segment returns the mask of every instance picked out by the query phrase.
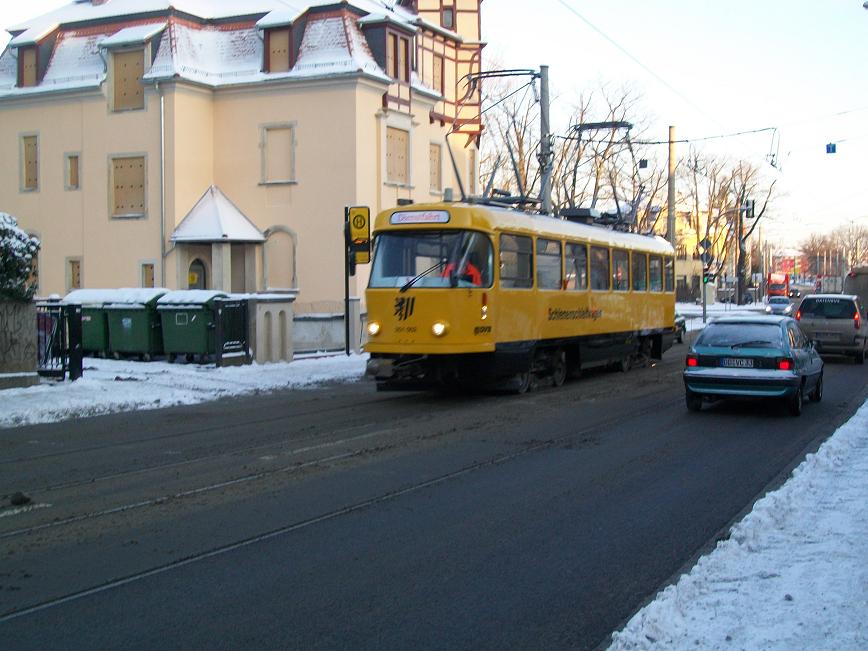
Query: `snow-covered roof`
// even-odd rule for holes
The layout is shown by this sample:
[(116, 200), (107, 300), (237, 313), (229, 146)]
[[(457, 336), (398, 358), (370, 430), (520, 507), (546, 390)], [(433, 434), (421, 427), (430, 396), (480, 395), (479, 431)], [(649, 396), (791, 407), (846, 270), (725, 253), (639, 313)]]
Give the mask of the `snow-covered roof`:
[(262, 242), (266, 239), (257, 228), (217, 187), (212, 184), (172, 233), (171, 240), (175, 242), (213, 242), (217, 241), (240, 242)]
[(59, 27), (58, 23), (52, 22), (46, 22), (34, 28), (28, 29), (21, 33), (10, 41), (10, 47), (17, 47), (37, 44), (41, 40)]
[(161, 306), (166, 305), (171, 305), (175, 306), (184, 305), (201, 305), (219, 297), (227, 297), (226, 293), (214, 290), (189, 289), (187, 290), (177, 290), (166, 293), (157, 300), (157, 304)]
[[(342, 75), (364, 75), (387, 84), (392, 81), (375, 60), (362, 31), (362, 25), (385, 20), (414, 32), (418, 23), (416, 14), (390, 0), (350, 0), (337, 11), (319, 13), (311, 9), (337, 4), (332, 0), (301, 2), (290, 0), (112, 0), (98, 6), (87, 2), (74, 2), (42, 16), (9, 28), (16, 36), (11, 47), (0, 56), (0, 98), (31, 95), (47, 92), (98, 88), (106, 79), (105, 53), (101, 49), (152, 41), (155, 52), (154, 61), (142, 77), (145, 82), (182, 79), (214, 88), (295, 79), (327, 78)], [(297, 58), (291, 70), (284, 72), (262, 72), (264, 48), (261, 30), (293, 23), (303, 15), (306, 19)], [(14, 44), (34, 42), (57, 28), (58, 36), (45, 75), (37, 86), (18, 88)], [(413, 89), (435, 99), (441, 96), (414, 77)], [(171, 9), (201, 19), (201, 23), (169, 13)], [(210, 24), (204, 21), (237, 18), (235, 23)]]
[(63, 303), (89, 306), (110, 304), (139, 305), (147, 304), (166, 294), (169, 290), (165, 288), (121, 288), (117, 289), (81, 289), (73, 290), (64, 297)]
[(149, 40), (164, 30), (166, 26), (166, 22), (160, 22), (150, 24), (140, 25), (124, 28), (112, 35), (100, 41), (99, 45), (104, 48), (109, 48), (142, 43)]

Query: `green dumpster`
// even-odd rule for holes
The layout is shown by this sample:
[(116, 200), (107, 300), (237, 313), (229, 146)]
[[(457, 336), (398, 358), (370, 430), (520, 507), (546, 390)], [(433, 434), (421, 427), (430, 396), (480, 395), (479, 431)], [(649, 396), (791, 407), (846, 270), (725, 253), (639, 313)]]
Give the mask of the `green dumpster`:
[(106, 356), (109, 350), (108, 325), (104, 305), (111, 302), (118, 296), (118, 290), (112, 289), (78, 289), (70, 292), (62, 301), (66, 304), (77, 304), (82, 306), (82, 348), (84, 354)]
[(215, 331), (215, 315), (214, 300), (228, 296), (223, 292), (208, 290), (179, 290), (168, 293), (158, 299), (157, 306), (162, 326), (163, 348), (170, 362), (174, 361), (179, 355), (185, 355), (189, 361), (196, 355), (201, 359), (216, 354)]
[(118, 290), (113, 301), (104, 306), (108, 326), (109, 350), (115, 358), (131, 355), (136, 355), (147, 362), (163, 352), (162, 347), (161, 325), (157, 309), (157, 300), (169, 290), (162, 288), (131, 288)]

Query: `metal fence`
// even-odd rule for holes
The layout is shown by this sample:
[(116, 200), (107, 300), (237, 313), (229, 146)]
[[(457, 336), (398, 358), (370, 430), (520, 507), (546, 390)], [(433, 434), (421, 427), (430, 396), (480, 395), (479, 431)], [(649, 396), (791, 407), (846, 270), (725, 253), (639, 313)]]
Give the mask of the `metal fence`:
[(48, 302), (43, 302), (36, 305), (37, 346), (38, 360), (37, 372), (40, 376), (64, 379), (68, 373), (70, 381), (82, 377), (82, 314), (80, 305), (66, 305)]
[(246, 364), (251, 363), (251, 358), (248, 337), (248, 302), (244, 300), (227, 299), (223, 300), (217, 299), (214, 303), (215, 344), (216, 350), (216, 366), (241, 363)]

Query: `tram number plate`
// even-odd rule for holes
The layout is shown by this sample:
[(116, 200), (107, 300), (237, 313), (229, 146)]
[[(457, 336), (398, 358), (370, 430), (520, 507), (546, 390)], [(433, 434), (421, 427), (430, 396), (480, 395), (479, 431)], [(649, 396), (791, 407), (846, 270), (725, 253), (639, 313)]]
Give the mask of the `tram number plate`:
[(732, 368), (754, 368), (754, 359), (736, 358), (722, 358), (722, 366)]

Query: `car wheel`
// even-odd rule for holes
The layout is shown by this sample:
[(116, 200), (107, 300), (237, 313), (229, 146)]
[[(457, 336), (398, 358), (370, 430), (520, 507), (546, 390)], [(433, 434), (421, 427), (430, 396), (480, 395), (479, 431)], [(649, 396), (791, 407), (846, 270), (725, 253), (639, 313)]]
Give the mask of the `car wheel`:
[(863, 350), (858, 352), (857, 352), (855, 356), (855, 363), (858, 364), (862, 364), (864, 363), (865, 355), (865, 351)]
[(698, 412), (702, 409), (702, 399), (701, 395), (695, 393), (689, 390), (686, 390), (685, 399), (686, 397), (686, 406), (689, 411)]
[(823, 392), (823, 376), (821, 372), (818, 379), (814, 389), (810, 395), (812, 401), (816, 402), (820, 402), (822, 400)]
[(683, 343), (683, 339), (684, 331), (680, 329), (677, 335), (677, 339), (676, 339), (679, 344), (682, 343)]
[(797, 417), (801, 415), (803, 404), (803, 397), (802, 393), (803, 387), (799, 386), (789, 401), (788, 406), (790, 414)]

